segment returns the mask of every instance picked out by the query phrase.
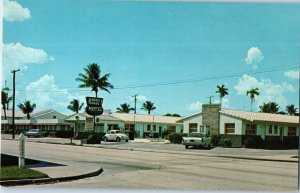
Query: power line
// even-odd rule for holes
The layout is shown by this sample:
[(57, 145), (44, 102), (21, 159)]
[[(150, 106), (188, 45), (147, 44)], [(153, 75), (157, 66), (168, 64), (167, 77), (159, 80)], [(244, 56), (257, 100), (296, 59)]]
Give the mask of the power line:
[[(277, 71), (291, 69), (299, 68), (299, 64), (291, 64), (293, 65), (288, 65), (269, 68), (263, 69), (262, 70), (250, 71), (239, 72), (230, 74), (221, 75), (217, 75), (211, 76), (195, 79), (175, 80), (174, 81), (160, 82), (153, 83), (139, 84), (133, 85), (117, 86), (113, 89), (115, 90), (129, 89), (138, 88), (143, 88), (150, 87), (163, 86), (170, 85), (183, 84), (197, 82), (212, 80), (218, 79), (229, 78), (240, 76), (246, 74), (252, 75), (265, 73)], [(68, 87), (74, 89), (69, 90), (65, 88), (59, 89), (61, 90), (28, 90), (31, 92), (61, 92), (59, 93), (68, 92), (86, 92), (90, 91), (89, 88), (85, 89), (78, 89), (74, 87)], [(18, 90), (16, 91), (22, 92), (26, 91), (24, 90)]]

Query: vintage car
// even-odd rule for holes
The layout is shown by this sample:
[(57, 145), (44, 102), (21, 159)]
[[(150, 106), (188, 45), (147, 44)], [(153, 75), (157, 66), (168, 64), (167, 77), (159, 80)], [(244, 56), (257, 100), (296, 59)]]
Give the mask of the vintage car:
[(189, 137), (183, 137), (183, 141), (182, 142), (186, 149), (188, 149), (190, 146), (195, 147), (202, 147), (211, 148), (212, 144), (211, 145), (211, 140), (212, 138), (205, 134), (196, 132), (192, 132), (187, 136)]
[(41, 137), (45, 136), (45, 133), (42, 131), (38, 129), (32, 129), (24, 133), (25, 136), (30, 137)]
[(106, 141), (114, 141), (121, 142), (119, 141), (123, 140), (127, 142), (128, 142), (129, 138), (127, 135), (122, 133), (118, 130), (110, 130), (103, 136), (103, 140)]

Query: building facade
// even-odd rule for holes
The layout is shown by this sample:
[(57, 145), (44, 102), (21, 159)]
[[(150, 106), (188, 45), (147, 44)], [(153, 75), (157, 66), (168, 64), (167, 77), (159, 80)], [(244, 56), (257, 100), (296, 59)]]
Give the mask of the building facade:
[(244, 111), (227, 109), (221, 109), (219, 104), (206, 104), (202, 106), (203, 111), (183, 118), (178, 121), (184, 124), (183, 133), (200, 132), (211, 135), (219, 135), (224, 138), (229, 139), (232, 143), (232, 147), (250, 146), (254, 147), (259, 144), (267, 147), (276, 146), (283, 146), (298, 147), (299, 139), (299, 116), (292, 116), (286, 115)]

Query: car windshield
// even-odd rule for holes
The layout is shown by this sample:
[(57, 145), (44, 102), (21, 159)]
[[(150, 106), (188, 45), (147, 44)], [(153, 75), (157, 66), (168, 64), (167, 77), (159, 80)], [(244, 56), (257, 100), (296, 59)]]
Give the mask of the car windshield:
[(191, 133), (190, 132), (189, 137), (204, 137), (204, 134), (202, 133)]

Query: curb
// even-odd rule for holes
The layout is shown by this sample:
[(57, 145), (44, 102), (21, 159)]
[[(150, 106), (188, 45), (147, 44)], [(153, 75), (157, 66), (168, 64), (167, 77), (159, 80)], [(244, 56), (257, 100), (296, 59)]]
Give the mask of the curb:
[(94, 172), (91, 172), (91, 173), (74, 176), (63, 177), (51, 178), (30, 179), (18, 180), (14, 180), (0, 181), (0, 185), (3, 186), (17, 186), (33, 184), (43, 184), (54, 183), (65, 182), (70, 181), (77, 180), (90, 177), (94, 177), (99, 175), (104, 171), (101, 167), (100, 169)]

